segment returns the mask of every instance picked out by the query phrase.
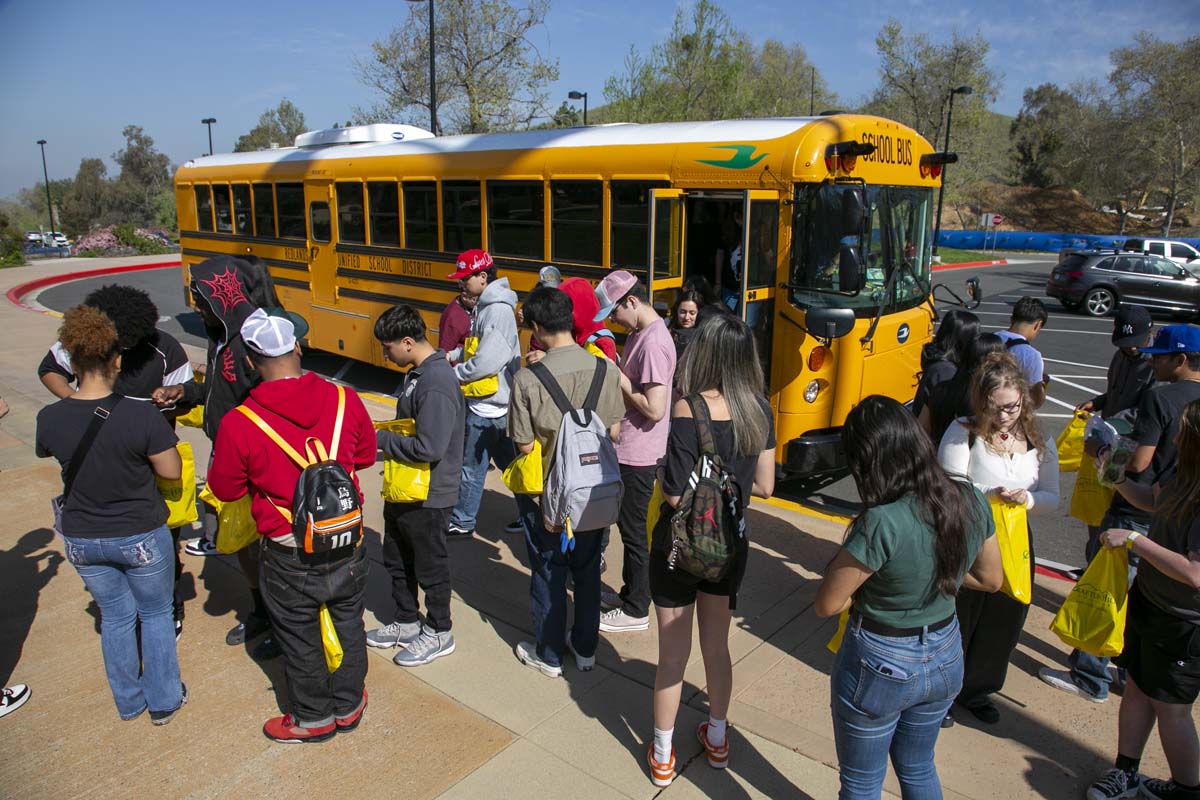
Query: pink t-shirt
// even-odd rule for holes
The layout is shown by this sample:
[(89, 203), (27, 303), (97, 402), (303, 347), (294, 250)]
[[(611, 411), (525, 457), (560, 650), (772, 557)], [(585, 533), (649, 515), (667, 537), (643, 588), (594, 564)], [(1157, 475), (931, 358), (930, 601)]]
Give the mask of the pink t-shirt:
[[(629, 379), (635, 391), (640, 391), (648, 384), (659, 384), (668, 388), (668, 402), (676, 364), (676, 352), (674, 343), (664, 321), (659, 319), (643, 330), (633, 332), (627, 336), (620, 369)], [(630, 466), (652, 466), (657, 464), (665, 454), (670, 422), (669, 410), (659, 422), (652, 422), (627, 404), (625, 417), (621, 421), (619, 442), (616, 447), (619, 463)]]

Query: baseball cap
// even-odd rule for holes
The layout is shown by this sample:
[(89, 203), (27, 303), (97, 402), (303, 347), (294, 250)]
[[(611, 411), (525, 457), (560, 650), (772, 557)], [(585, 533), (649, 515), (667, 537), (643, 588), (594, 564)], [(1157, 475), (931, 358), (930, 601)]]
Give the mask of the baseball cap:
[(595, 294), (600, 308), (593, 321), (600, 322), (604, 320), (611, 314), (617, 303), (629, 293), (638, 283), (637, 278), (626, 270), (617, 270), (607, 275), (596, 287)]
[(1188, 324), (1177, 324), (1166, 326), (1160, 329), (1155, 336), (1152, 346), (1139, 348), (1140, 352), (1152, 354), (1200, 353), (1200, 327)]
[(493, 260), (489, 253), (481, 249), (471, 249), (459, 254), (456, 265), (458, 269), (447, 277), (451, 279), (461, 279), (493, 267)]
[(248, 348), (267, 357), (278, 357), (293, 351), (296, 345), (295, 329), (291, 320), (285, 317), (269, 315), (265, 310), (260, 308), (251, 313), (241, 325), (241, 334), (243, 341)]
[(1153, 326), (1151, 315), (1145, 307), (1134, 305), (1122, 305), (1117, 310), (1114, 321), (1114, 329), (1112, 335), (1112, 344), (1118, 347), (1141, 347), (1145, 344), (1147, 335)]
[(563, 279), (560, 270), (556, 267), (552, 265), (546, 265), (539, 270), (539, 285), (546, 286), (552, 288), (557, 288)]

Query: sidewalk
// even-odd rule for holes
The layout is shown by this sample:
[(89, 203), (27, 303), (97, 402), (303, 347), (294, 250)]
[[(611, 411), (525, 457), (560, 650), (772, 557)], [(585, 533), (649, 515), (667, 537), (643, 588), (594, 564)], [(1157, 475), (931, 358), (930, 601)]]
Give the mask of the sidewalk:
[[(411, 671), (395, 667), (390, 652), (371, 650), (368, 711), (359, 730), (320, 746), (290, 747), (269, 742), (259, 731), (282, 697), (282, 660), (256, 664), (244, 649), (224, 646), (223, 635), (250, 606), (249, 594), (232, 557), (185, 558), (185, 583), (194, 589), (178, 651), (192, 702), (167, 728), (152, 728), (144, 717), (125, 725), (114, 714), (87, 594), (49, 530), (48, 499), (61, 489), (56, 465), (33, 458), (32, 445), (36, 411), (50, 400), (34, 370), (56, 334), (58, 319), (20, 309), (0, 298), (0, 392), (14, 409), (0, 430), (0, 680), (31, 685), (34, 695), (27, 705), (0, 722), (7, 744), (0, 752), (3, 795), (26, 798), (156, 796), (204, 798), (292, 794), (472, 798), (564, 796), (575, 798), (836, 797), (836, 760), (828, 708), (831, 622), (818, 620), (810, 609), (818, 577), (842, 538), (843, 526), (764, 504), (751, 511), (752, 555), (730, 639), (735, 665), (730, 768), (722, 774), (709, 768), (692, 733), (705, 712), (702, 662), (694, 644), (675, 736), (682, 776), (666, 791), (651, 786), (643, 762), (652, 727), (651, 696), (657, 652), (654, 632), (602, 635), (596, 670), (579, 674), (568, 657), (564, 680), (550, 680), (516, 662), (511, 648), (531, 630), (523, 540), (501, 532), (515, 510), (496, 473), (490, 473), (476, 538), (452, 543), (456, 654)], [(1068, 584), (1040, 577), (1034, 603), (1001, 700), (1002, 722), (986, 729), (970, 720), (941, 733), (938, 766), (949, 798), (1077, 797), (1109, 763), (1115, 746), (1117, 700), (1099, 706), (1061, 695), (1036, 680), (1037, 667), (1063, 664), (1066, 651), (1047, 629)], [(363, 474), (373, 568), (366, 599), (368, 628), (391, 615), (390, 585), (379, 562), (381, 469)], [(38, 276), (105, 266), (94, 259), (0, 270), (0, 293)], [(1166, 767), (1156, 739), (1148, 747), (1143, 770), (1162, 777)], [(196, 429), (180, 429), (204, 465), (209, 444)], [(607, 584), (620, 580), (620, 552), (610, 547)], [(376, 419), (393, 415), (383, 404), (367, 403)], [(136, 284), (137, 272), (117, 278)], [(886, 788), (899, 794), (891, 775)]]

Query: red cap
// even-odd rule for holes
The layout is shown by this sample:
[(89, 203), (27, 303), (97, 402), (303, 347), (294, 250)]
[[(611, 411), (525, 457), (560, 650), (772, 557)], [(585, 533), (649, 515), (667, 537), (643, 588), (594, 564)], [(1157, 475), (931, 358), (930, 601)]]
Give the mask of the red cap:
[(457, 270), (447, 277), (451, 279), (462, 279), (481, 271), (487, 270), (493, 266), (493, 261), (489, 253), (480, 249), (471, 249), (459, 254), (457, 261)]

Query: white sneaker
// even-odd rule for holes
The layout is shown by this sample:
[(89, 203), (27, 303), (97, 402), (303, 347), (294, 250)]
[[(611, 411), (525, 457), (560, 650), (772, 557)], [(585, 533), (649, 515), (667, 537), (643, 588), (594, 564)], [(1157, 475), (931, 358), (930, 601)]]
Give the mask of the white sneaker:
[(19, 708), (28, 701), (32, 693), (26, 684), (15, 684), (8, 687), (4, 687), (0, 696), (0, 717), (3, 717)]
[(515, 646), (515, 654), (521, 663), (540, 672), (547, 677), (558, 678), (562, 676), (562, 667), (550, 665), (539, 657), (536, 652), (536, 644), (528, 641), (522, 641)]
[(1107, 697), (1098, 697), (1081, 688), (1072, 680), (1070, 672), (1066, 670), (1055, 670), (1044, 667), (1039, 669), (1038, 676), (1043, 682), (1066, 693), (1080, 697), (1091, 702), (1099, 704), (1107, 701)]
[(214, 542), (209, 540), (205, 536), (199, 538), (188, 542), (184, 548), (184, 552), (193, 556), (205, 556), (218, 555), (219, 553)]
[(595, 665), (595, 655), (589, 657), (581, 656), (574, 647), (570, 633), (568, 633), (566, 644), (567, 649), (573, 654), (575, 660), (576, 666), (579, 671), (591, 671)]
[(621, 608), (615, 608), (601, 615), (599, 627), (601, 631), (610, 632), (643, 631), (649, 628), (649, 617), (634, 617), (627, 615)]

